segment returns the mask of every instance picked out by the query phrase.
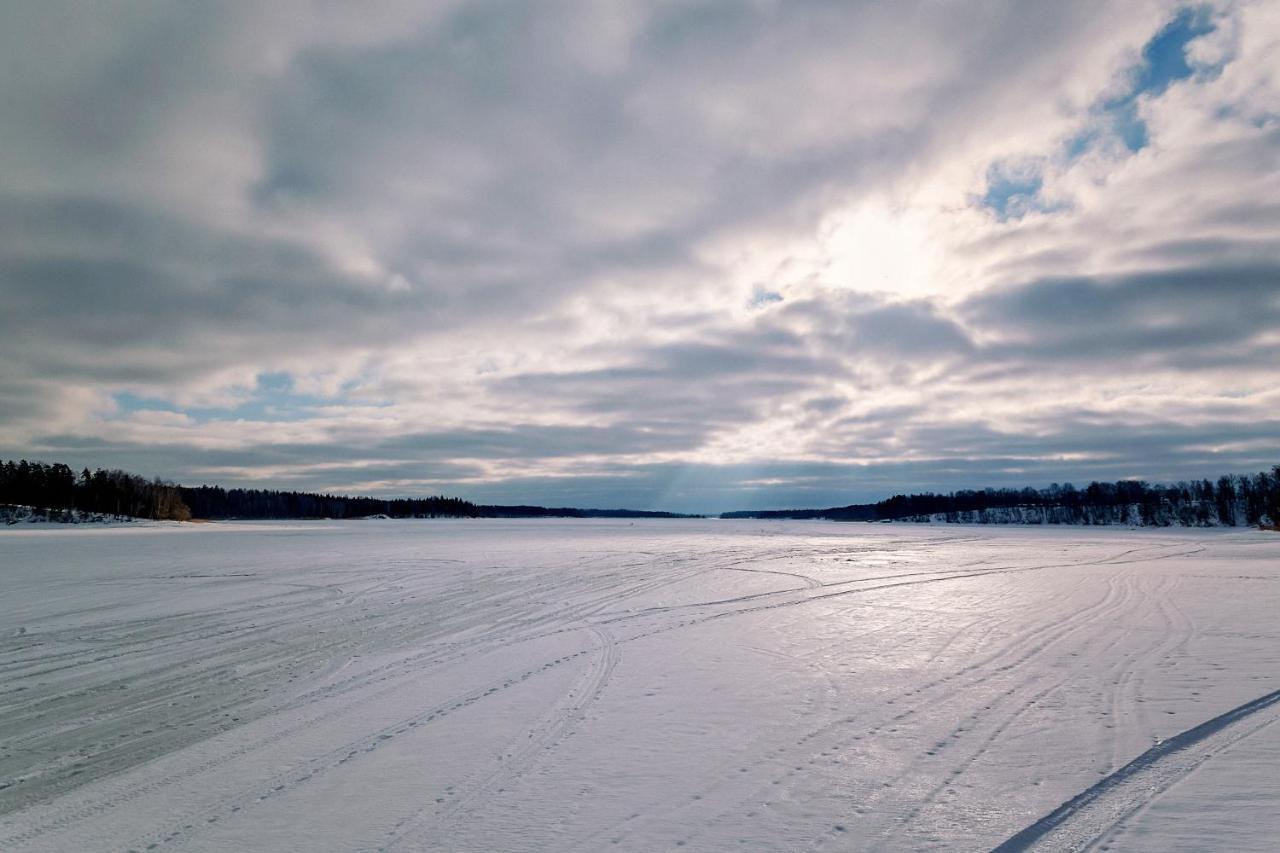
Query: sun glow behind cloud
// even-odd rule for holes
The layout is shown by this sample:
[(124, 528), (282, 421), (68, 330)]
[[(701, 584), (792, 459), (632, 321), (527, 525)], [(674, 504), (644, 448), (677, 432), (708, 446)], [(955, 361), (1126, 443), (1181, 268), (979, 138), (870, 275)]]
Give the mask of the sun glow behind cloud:
[(823, 252), (827, 259), (822, 275), (832, 283), (862, 291), (888, 293), (900, 298), (915, 298), (945, 294), (945, 284), (938, 280), (940, 235), (930, 234), (928, 217), (911, 209), (895, 210), (874, 202), (829, 215), (820, 230)]

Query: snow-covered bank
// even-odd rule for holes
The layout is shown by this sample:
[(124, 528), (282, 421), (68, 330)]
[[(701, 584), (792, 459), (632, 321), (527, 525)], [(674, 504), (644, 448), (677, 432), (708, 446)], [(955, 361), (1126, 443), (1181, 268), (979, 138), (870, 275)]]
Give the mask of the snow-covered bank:
[(900, 523), (947, 523), (970, 524), (1077, 526), (1082, 527), (1114, 526), (1120, 527), (1225, 528), (1229, 529), (1250, 526), (1239, 521), (1234, 525), (1224, 525), (1213, 515), (1179, 517), (1175, 514), (1162, 515), (1154, 519), (1145, 516), (1140, 505), (1132, 504), (1118, 508), (1114, 513), (1094, 517), (1087, 515), (1081, 518), (1079, 511), (1066, 507), (1005, 507), (910, 516), (891, 520)]
[(50, 510), (21, 505), (0, 505), (0, 526), (66, 524), (124, 524), (139, 523), (144, 520), (127, 516), (89, 512), (73, 509), (64, 509)]
[[(1113, 802), (1138, 811), (1104, 826), (1106, 836), (1156, 849), (1196, 849), (1194, 827), (1155, 820), (1166, 798), (1191, 798), (1200, 813), (1228, 822), (1242, 791), (1196, 782), (1231, 770), (1277, 718), (1275, 651), (1280, 642), (1280, 537), (1251, 531), (872, 525), (755, 521), (440, 521), (428, 524), (290, 523), (0, 532), (0, 850), (598, 850), (991, 849), (1093, 789), (1088, 822), (1055, 821), (1052, 829), (1082, 837)], [(1266, 769), (1258, 764), (1233, 849), (1276, 837), (1278, 808), (1262, 808)]]

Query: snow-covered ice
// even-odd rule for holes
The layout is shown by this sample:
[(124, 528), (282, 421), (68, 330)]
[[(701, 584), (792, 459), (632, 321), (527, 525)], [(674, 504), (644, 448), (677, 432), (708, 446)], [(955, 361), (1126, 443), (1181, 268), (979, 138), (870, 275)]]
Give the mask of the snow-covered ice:
[(435, 521), (274, 523), (0, 530), (0, 850), (772, 851), (1008, 848), (1195, 850), (1220, 842), (1234, 849), (1274, 850), (1280, 823), (1280, 536), (1252, 531), (962, 527), (742, 521)]

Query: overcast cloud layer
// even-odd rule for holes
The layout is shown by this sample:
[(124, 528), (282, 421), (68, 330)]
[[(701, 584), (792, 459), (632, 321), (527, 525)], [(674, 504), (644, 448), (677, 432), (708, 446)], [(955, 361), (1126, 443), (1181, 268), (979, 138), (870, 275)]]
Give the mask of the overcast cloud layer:
[(691, 510), (835, 505), (911, 490), (1135, 476), (1163, 480), (1256, 470), (1280, 458), (1280, 4), (1127, 2), (709, 2), (101, 3), (5, 2), (0, 54), (0, 455), (123, 468), (183, 481), (407, 495), (443, 492), (481, 500)]

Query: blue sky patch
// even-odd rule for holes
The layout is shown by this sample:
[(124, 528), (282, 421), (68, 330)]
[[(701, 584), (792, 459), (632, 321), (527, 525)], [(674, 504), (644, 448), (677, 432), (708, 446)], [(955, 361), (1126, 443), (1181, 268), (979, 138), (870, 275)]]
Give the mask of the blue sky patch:
[[(1065, 140), (1060, 154), (1068, 163), (1081, 157), (1102, 140), (1111, 137), (1118, 139), (1130, 153), (1135, 153), (1150, 145), (1149, 129), (1139, 114), (1138, 101), (1142, 96), (1159, 97), (1175, 82), (1192, 77), (1196, 71), (1187, 60), (1187, 46), (1191, 41), (1214, 31), (1216, 27), (1209, 6), (1184, 7), (1143, 46), (1140, 62), (1127, 72), (1130, 84), (1124, 94), (1101, 101), (1091, 111), (1096, 118), (1094, 125)], [(1032, 211), (1048, 211), (1056, 207), (1046, 203), (1040, 194), (1044, 186), (1043, 168), (1005, 161), (993, 164), (988, 168), (986, 192), (977, 200), (980, 205), (992, 211), (1000, 221), (1018, 219)]]
[(1133, 96), (1148, 94), (1157, 96), (1163, 93), (1172, 83), (1192, 76), (1194, 70), (1187, 61), (1186, 48), (1190, 41), (1213, 32), (1217, 28), (1211, 19), (1209, 7), (1185, 8), (1144, 46), (1142, 53), (1143, 62), (1135, 70), (1134, 77)]
[(1126, 94), (1103, 102), (1098, 111), (1109, 118), (1113, 130), (1130, 152), (1137, 152), (1149, 144), (1148, 129), (1138, 114), (1137, 99), (1143, 96), (1157, 97), (1162, 94), (1175, 82), (1191, 77), (1195, 71), (1187, 60), (1186, 47), (1192, 40), (1215, 31), (1208, 7), (1190, 7), (1183, 9), (1143, 47), (1141, 63), (1130, 70), (1132, 85)]
[(1020, 218), (1031, 210), (1042, 209), (1039, 196), (1044, 184), (1042, 169), (1038, 166), (1018, 165), (1007, 163), (996, 163), (989, 167), (987, 175), (987, 191), (979, 200), (983, 206), (993, 211), (1001, 221)]
[(198, 422), (240, 420), (299, 421), (315, 416), (314, 408), (332, 404), (336, 401), (311, 395), (295, 393), (293, 380), (287, 373), (263, 373), (256, 378), (256, 385), (249, 398), (234, 406), (208, 407), (181, 407), (167, 400), (142, 396), (127, 392), (118, 393), (112, 396), (124, 415), (143, 411), (160, 411), (184, 414)]
[(770, 304), (777, 303), (783, 301), (783, 296), (779, 293), (768, 289), (761, 285), (756, 285), (748, 302), (749, 308), (762, 308)]

